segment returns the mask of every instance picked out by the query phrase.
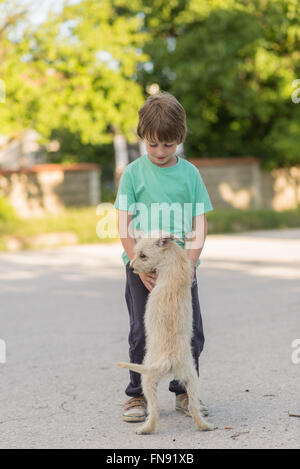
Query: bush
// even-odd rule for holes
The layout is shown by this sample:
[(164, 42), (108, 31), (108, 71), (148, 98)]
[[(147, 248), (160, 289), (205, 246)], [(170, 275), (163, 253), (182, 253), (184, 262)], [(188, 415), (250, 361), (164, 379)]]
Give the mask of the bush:
[(14, 209), (5, 197), (1, 196), (0, 197), (0, 222), (14, 222), (18, 220), (18, 217)]

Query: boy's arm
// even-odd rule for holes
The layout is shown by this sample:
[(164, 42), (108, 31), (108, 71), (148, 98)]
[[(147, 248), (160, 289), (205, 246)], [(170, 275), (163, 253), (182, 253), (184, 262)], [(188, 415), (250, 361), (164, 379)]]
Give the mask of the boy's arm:
[[(122, 210), (118, 210), (118, 229), (121, 241), (123, 248), (127, 255), (130, 262), (134, 258), (135, 254), (134, 249), (136, 242), (135, 238), (130, 236), (129, 224), (131, 223), (132, 219), (132, 214)], [(139, 276), (146, 288), (151, 292), (154, 287), (156, 282), (157, 276), (156, 272), (150, 272), (148, 273), (139, 273)]]
[(127, 255), (130, 261), (132, 260), (135, 254), (134, 253), (134, 246), (136, 243), (135, 238), (131, 237), (129, 233), (129, 225), (132, 220), (133, 215), (123, 210), (118, 210), (118, 229), (120, 238), (123, 248)]
[(186, 242), (186, 247), (187, 253), (193, 267), (194, 269), (196, 265), (204, 246), (204, 244), (207, 234), (207, 222), (205, 212), (204, 214), (195, 216), (193, 218), (193, 234), (192, 239)]

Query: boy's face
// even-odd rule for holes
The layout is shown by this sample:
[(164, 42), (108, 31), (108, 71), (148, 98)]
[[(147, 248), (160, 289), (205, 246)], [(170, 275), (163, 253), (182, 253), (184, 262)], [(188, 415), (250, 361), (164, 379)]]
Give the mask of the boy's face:
[(177, 159), (174, 155), (178, 144), (176, 141), (172, 142), (161, 142), (156, 139), (155, 141), (145, 139), (146, 148), (149, 158), (151, 162), (161, 167), (166, 167), (171, 166), (177, 163)]

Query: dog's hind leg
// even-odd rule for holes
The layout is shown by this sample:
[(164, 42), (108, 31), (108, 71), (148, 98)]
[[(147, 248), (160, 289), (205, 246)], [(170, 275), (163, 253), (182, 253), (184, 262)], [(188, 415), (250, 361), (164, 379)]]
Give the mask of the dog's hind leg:
[(184, 380), (188, 396), (188, 402), (189, 400), (188, 408), (196, 426), (199, 430), (206, 431), (215, 429), (214, 425), (206, 421), (201, 415), (199, 405), (198, 387), (197, 385), (198, 377), (195, 369), (193, 365), (189, 365), (185, 371)]
[(146, 421), (144, 425), (137, 430), (137, 434), (148, 434), (152, 433), (155, 429), (157, 422), (159, 413), (158, 409), (157, 396), (157, 385), (159, 380), (162, 375), (157, 373), (153, 375), (142, 375), (142, 385), (143, 393), (146, 399), (147, 403), (147, 408), (148, 416)]

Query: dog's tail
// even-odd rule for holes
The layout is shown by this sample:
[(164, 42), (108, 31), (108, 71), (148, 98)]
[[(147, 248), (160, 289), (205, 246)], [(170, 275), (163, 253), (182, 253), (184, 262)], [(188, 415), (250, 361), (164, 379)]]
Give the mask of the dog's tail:
[(121, 368), (127, 368), (133, 371), (137, 372), (141, 374), (149, 374), (154, 372), (158, 372), (159, 373), (164, 374), (168, 373), (171, 369), (171, 361), (166, 357), (162, 357), (161, 359), (149, 366), (142, 365), (138, 364), (122, 362), (118, 362), (117, 365)]

